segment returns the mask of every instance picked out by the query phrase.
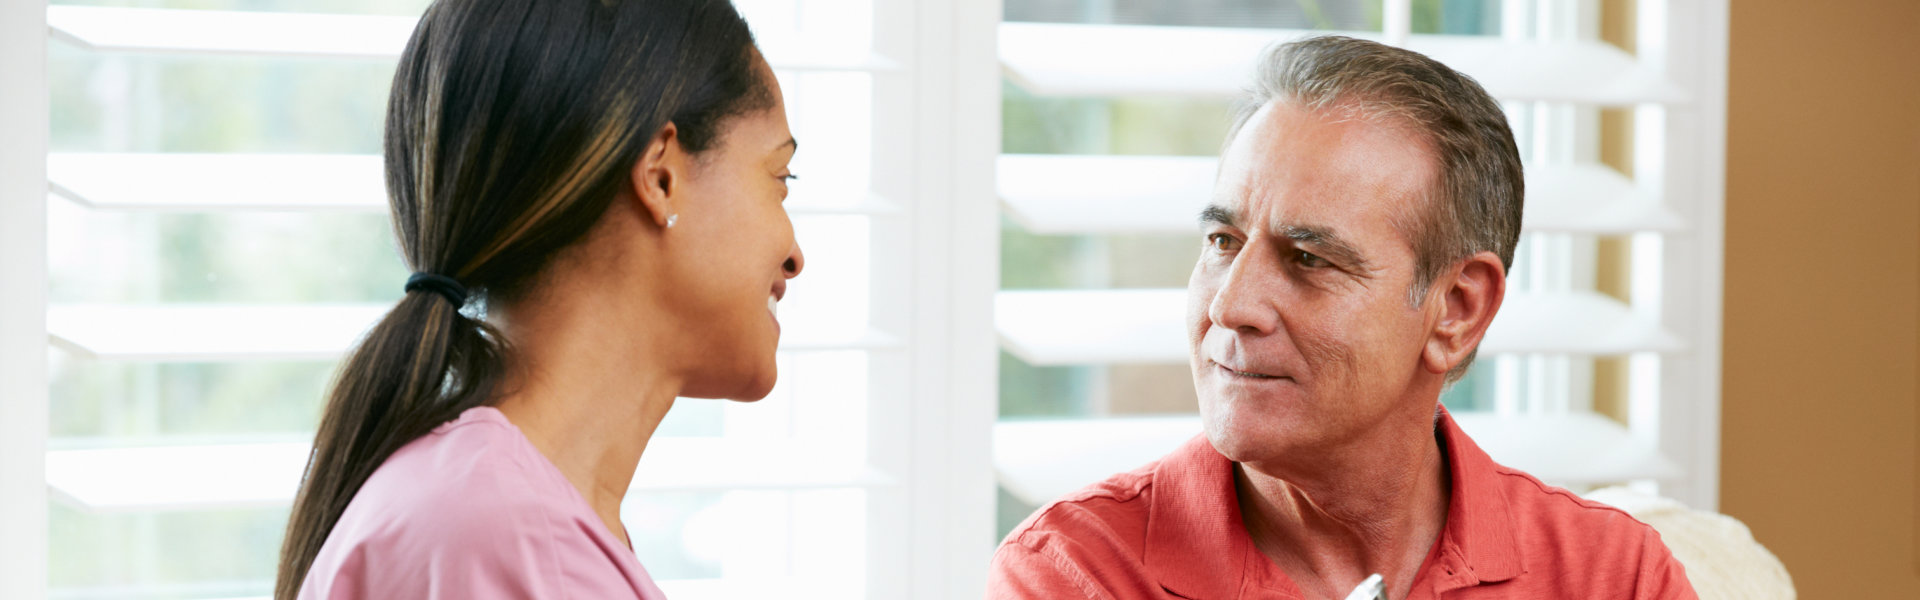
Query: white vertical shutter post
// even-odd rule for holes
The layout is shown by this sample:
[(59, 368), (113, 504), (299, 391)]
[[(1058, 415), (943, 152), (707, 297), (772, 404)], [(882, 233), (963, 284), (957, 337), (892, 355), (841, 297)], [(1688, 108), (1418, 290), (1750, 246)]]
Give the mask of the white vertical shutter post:
[[(911, 471), (907, 531), (913, 556), (906, 572), (906, 592), (895, 596), (877, 588), (873, 597), (974, 599), (985, 593), (986, 569), (994, 549), (994, 473), (991, 459), (993, 423), (997, 415), (997, 346), (993, 323), (993, 294), (999, 279), (999, 214), (994, 198), (996, 157), (1000, 148), (997, 31), (1001, 3), (970, 0), (926, 0), (918, 3), (911, 33), (914, 108), (910, 122), (900, 124), (914, 131), (907, 155), (911, 180), (898, 181), (912, 192), (911, 235), (901, 248), (877, 248), (875, 252), (911, 252), (909, 306), (891, 307), (910, 319), (908, 452)], [(894, 124), (876, 123), (876, 130)]]
[(1404, 47), (1411, 35), (1411, 0), (1383, 0), (1383, 29), (1384, 37), (1383, 42), (1390, 45)]
[(46, 46), (45, 1), (0, 1), (0, 79), (7, 91), (0, 93), (0, 191), (0, 597), (21, 600), (40, 600), (46, 596), (48, 577), (48, 522), (45, 451), (48, 433), (47, 338), (46, 329), (47, 271), (46, 156), (49, 140), (49, 101)]
[(1659, 400), (1654, 435), (1662, 449), (1679, 462), (1687, 475), (1659, 491), (1696, 509), (1717, 510), (1719, 469), (1722, 288), (1724, 273), (1726, 102), (1730, 8), (1727, 0), (1680, 2), (1645, 0), (1641, 4), (1638, 40), (1641, 60), (1672, 80), (1687, 82), (1693, 101), (1685, 105), (1649, 108), (1640, 112), (1659, 114), (1661, 160), (1657, 177), (1661, 198), (1695, 226), (1688, 234), (1663, 237), (1660, 258), (1660, 318), (1689, 343), (1690, 351), (1662, 359), (1659, 368)]

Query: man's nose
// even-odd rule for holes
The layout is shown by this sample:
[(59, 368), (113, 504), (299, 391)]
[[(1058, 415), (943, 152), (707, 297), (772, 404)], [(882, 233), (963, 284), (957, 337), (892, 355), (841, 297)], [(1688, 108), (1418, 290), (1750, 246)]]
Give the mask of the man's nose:
[(1228, 328), (1242, 334), (1263, 335), (1272, 333), (1279, 327), (1279, 316), (1275, 300), (1278, 289), (1282, 283), (1280, 274), (1265, 268), (1243, 250), (1242, 254), (1232, 263), (1219, 281), (1207, 314), (1215, 326)]

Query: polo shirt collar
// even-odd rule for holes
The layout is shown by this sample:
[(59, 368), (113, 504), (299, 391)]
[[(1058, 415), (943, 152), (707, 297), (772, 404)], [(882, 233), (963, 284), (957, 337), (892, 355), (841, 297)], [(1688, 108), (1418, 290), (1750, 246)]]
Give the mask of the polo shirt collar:
[[(1154, 470), (1143, 560), (1146, 572), (1166, 590), (1188, 598), (1236, 598), (1249, 576), (1249, 567), (1278, 569), (1261, 554), (1257, 563), (1247, 557), (1257, 553), (1244, 526), (1237, 500), (1233, 463), (1215, 450), (1201, 433), (1164, 458)], [(1498, 466), (1461, 430), (1443, 407), (1437, 410), (1437, 434), (1448, 460), (1451, 489), (1448, 516), (1432, 564), (1422, 566), (1441, 591), (1508, 580), (1525, 572), (1508, 503), (1496, 479)], [(1211, 557), (1208, 568), (1194, 568), (1196, 557)]]
[[(1217, 452), (1204, 434), (1199, 434), (1160, 461), (1154, 471), (1143, 560), (1147, 573), (1167, 591), (1189, 598), (1229, 598), (1236, 597), (1247, 572), (1246, 554), (1253, 551), (1252, 540), (1245, 530), (1238, 505), (1233, 462)], [(1196, 563), (1208, 565), (1204, 568), (1195, 568)]]
[(1512, 579), (1525, 571), (1509, 501), (1497, 478), (1502, 477), (1499, 466), (1461, 430), (1445, 407), (1438, 408), (1438, 433), (1448, 460), (1451, 483), (1451, 495), (1447, 521), (1442, 534), (1438, 568), (1439, 584), (1443, 590)]

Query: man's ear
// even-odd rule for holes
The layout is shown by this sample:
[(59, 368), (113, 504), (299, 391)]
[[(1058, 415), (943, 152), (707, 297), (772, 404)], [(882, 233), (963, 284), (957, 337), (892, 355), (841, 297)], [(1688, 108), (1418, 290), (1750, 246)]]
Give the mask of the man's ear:
[(676, 124), (669, 122), (649, 141), (645, 151), (632, 168), (630, 175), (631, 190), (644, 212), (657, 227), (667, 228), (670, 218), (677, 214), (676, 201), (679, 187), (684, 184), (688, 166), (687, 155), (678, 140)]
[(1503, 302), (1506, 284), (1505, 269), (1498, 255), (1483, 251), (1468, 258), (1453, 271), (1451, 279), (1438, 279), (1431, 284), (1436, 290), (1430, 291), (1428, 302), (1438, 302), (1439, 317), (1422, 352), (1422, 365), (1431, 373), (1444, 374), (1463, 361), (1476, 349)]

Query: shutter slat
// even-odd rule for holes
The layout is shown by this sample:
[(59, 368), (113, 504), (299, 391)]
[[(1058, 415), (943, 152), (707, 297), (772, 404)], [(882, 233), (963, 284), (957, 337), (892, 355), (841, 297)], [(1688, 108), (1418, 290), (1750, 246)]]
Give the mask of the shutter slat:
[[(142, 306), (96, 305), (55, 305), (48, 308), (48, 328), (52, 344), (84, 358), (121, 361), (194, 362), (269, 360), (331, 360), (339, 358), (356, 340), (392, 307), (388, 305), (172, 305)], [(783, 334), (779, 345), (782, 351), (876, 350), (900, 347), (898, 339), (877, 330), (846, 332), (789, 326)]]
[[(994, 462), (999, 483), (1011, 494), (1029, 504), (1040, 505), (1085, 486), (1160, 458), (1203, 430), (1198, 416), (1156, 416), (998, 422), (994, 428)], [(1676, 464), (1648, 444), (1637, 442), (1625, 428), (1605, 418), (1585, 412), (1562, 415), (1503, 417), (1487, 413), (1452, 413), (1463, 430), (1498, 463), (1527, 472), (1547, 482), (1560, 485), (1580, 485), (1678, 477), (1682, 473)]]
[[(1004, 349), (1027, 363), (1042, 366), (1145, 363), (1184, 363), (1189, 360), (1185, 324), (1187, 293), (1181, 289), (1127, 289), (1121, 290), (1000, 291), (996, 296), (996, 327)], [(1593, 292), (1509, 293), (1481, 345), (1482, 354), (1533, 353), (1607, 356), (1639, 352), (1669, 352), (1681, 349), (1679, 340), (1648, 318), (1633, 313), (1626, 305)]]
[[(1263, 50), (1273, 43), (1315, 35), (1336, 34), (1379, 41), (1380, 33), (1115, 25), (1002, 23), (999, 30), (999, 54), (1006, 74), (1020, 87), (1038, 95), (1073, 97), (1100, 96), (1158, 96), (1227, 97), (1239, 94), (1248, 84)], [(1503, 100), (1566, 102), (1605, 106), (1685, 102), (1685, 92), (1621, 51), (1602, 42), (1511, 42), (1495, 37), (1436, 35), (1412, 35), (1407, 46), (1475, 78), (1492, 95)]]
[[(48, 451), (47, 480), (53, 496), (80, 509), (101, 512), (273, 507), (290, 504), (307, 463), (309, 443), (287, 443), (166, 446)], [(650, 441), (648, 458), (641, 463), (629, 490), (646, 492), (775, 489), (877, 488), (895, 485), (894, 479), (852, 458), (819, 451), (808, 444), (789, 442), (746, 443), (735, 439), (661, 437)]]
[[(387, 212), (383, 159), (377, 155), (316, 154), (51, 153), (47, 159), (51, 193), (81, 206), (101, 210), (175, 212), (276, 211), (330, 211)], [(790, 213), (798, 215), (830, 214), (883, 215), (899, 213), (899, 207), (876, 195), (819, 190), (802, 185), (785, 204)]]
[(80, 205), (96, 209), (172, 211), (281, 210), (316, 211), (330, 210), (383, 211), (387, 209), (383, 161), (379, 155), (303, 154), (78, 153), (51, 153), (48, 158), (48, 179), (54, 194)]
[[(247, 56), (394, 59), (403, 51), (417, 21), (416, 17), (76, 6), (49, 6), (47, 11), (50, 37), (91, 51), (154, 54), (206, 54)], [(896, 62), (870, 53), (847, 53), (786, 44), (771, 39), (763, 41), (763, 49), (775, 70), (814, 71), (890, 71), (900, 69)]]
[[(1026, 230), (1043, 235), (1149, 233), (1196, 234), (1198, 213), (1211, 198), (1217, 160), (1207, 157), (1095, 155), (1002, 155), (998, 160), (998, 189), (1006, 213)], [(1526, 167), (1526, 204), (1522, 231), (1537, 233), (1569, 233), (1611, 235), (1684, 230), (1684, 223), (1674, 212), (1646, 196), (1629, 179), (1606, 167), (1595, 165), (1539, 165)]]
[(1210, 200), (1218, 160), (1210, 157), (1091, 155), (1000, 155), (997, 164), (998, 191), (1005, 213), (1029, 232), (1048, 235), (1075, 234), (1172, 233), (1197, 234), (1197, 216)]

